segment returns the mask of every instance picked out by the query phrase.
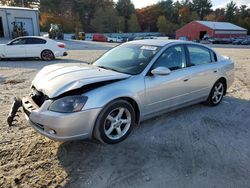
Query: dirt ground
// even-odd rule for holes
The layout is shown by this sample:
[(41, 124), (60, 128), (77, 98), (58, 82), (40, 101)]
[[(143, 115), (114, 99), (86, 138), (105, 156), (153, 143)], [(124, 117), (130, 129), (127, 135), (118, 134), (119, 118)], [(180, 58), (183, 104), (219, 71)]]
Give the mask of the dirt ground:
[(36, 73), (44, 66), (53, 63), (90, 62), (106, 50), (94, 50), (90, 49), (82, 50), (69, 50), (69, 56), (49, 63), (36, 60), (18, 60), (0, 61), (0, 187), (74, 187), (79, 188), (84, 187), (117, 187), (121, 188), (134, 187), (198, 187), (250, 187), (250, 74), (250, 49), (216, 48), (220, 53), (231, 57), (235, 62), (236, 71), (234, 84), (228, 91), (227, 95), (218, 107), (209, 107), (199, 104), (157, 117), (142, 123), (141, 126), (135, 128), (131, 136), (125, 141), (116, 145), (104, 145), (88, 141), (79, 141), (62, 143), (52, 141), (36, 133), (27, 123), (22, 113), (19, 113), (18, 121), (16, 125), (10, 128), (7, 126), (6, 119), (14, 96), (23, 96), (29, 93), (29, 86)]

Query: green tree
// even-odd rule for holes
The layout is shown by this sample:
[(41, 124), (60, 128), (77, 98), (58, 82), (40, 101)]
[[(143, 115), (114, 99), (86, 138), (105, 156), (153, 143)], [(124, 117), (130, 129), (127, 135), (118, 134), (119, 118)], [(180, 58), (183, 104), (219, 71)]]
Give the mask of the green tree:
[(165, 17), (166, 16), (159, 16), (157, 20), (157, 25), (159, 32), (163, 33), (167, 33), (168, 31), (167, 21)]
[(225, 14), (227, 21), (231, 22), (235, 22), (236, 20), (236, 16), (235, 18), (238, 9), (237, 4), (232, 1), (230, 2), (226, 5), (226, 14)]
[[(176, 16), (174, 10), (173, 1), (171, 0), (167, 0), (163, 1), (159, 1), (157, 4), (157, 5), (160, 9), (159, 14), (161, 15), (165, 15), (166, 19), (167, 19), (173, 22), (173, 20), (174, 22), (177, 15), (178, 17), (178, 12), (177, 10), (177, 14)], [(176, 21), (178, 18), (177, 16), (177, 18)]]
[(124, 32), (125, 30), (125, 18), (122, 16), (118, 16), (117, 21), (117, 32), (120, 33)]
[(128, 30), (128, 21), (132, 13), (136, 13), (135, 12), (134, 4), (130, 1), (132, 0), (118, 0), (117, 4), (116, 5), (116, 9), (118, 13), (119, 16), (123, 16), (125, 19), (124, 25), (125, 31), (126, 33)]
[(193, 0), (192, 7), (193, 10), (197, 12), (198, 15), (200, 20), (204, 20), (205, 16), (209, 15), (210, 14), (212, 10), (211, 11), (212, 5), (211, 0)]
[(249, 8), (248, 10), (246, 5), (242, 5), (241, 7), (240, 5), (239, 11), (239, 15), (237, 15), (241, 18), (244, 18), (248, 16), (248, 12)]
[[(105, 7), (105, 0), (66, 0), (72, 2), (73, 2), (73, 10), (78, 13), (80, 18), (81, 24), (85, 30), (83, 31), (88, 32), (94, 32), (95, 29), (91, 27), (91, 20), (93, 19), (94, 15), (99, 8), (101, 8)], [(113, 2), (112, 0), (111, 4)]]
[(129, 17), (131, 18), (128, 20), (128, 31), (131, 32), (139, 32), (140, 31), (140, 27), (136, 14), (133, 14)]
[(173, 23), (167, 19), (166, 18), (165, 16), (159, 16), (157, 20), (157, 24), (158, 30), (159, 32), (164, 33), (168, 35), (172, 35), (176, 33), (175, 32), (178, 27), (178, 25), (174, 23)]
[(95, 30), (95, 32), (117, 32), (119, 25), (118, 27), (119, 22), (117, 13), (116, 9), (112, 6), (110, 6), (108, 7), (103, 8), (101, 7), (99, 8), (94, 15), (94, 17), (91, 21), (91, 25)]

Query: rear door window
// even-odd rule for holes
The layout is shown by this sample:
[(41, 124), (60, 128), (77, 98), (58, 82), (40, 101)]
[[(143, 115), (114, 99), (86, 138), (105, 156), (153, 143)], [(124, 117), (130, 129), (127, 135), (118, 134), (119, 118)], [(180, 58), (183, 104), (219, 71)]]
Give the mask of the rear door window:
[(205, 64), (211, 63), (212, 62), (210, 52), (210, 50), (204, 47), (200, 46), (193, 45), (189, 45), (187, 46), (188, 50), (190, 59), (190, 62), (191, 66), (195, 66)]
[(37, 38), (28, 38), (27, 40), (27, 44), (45, 44), (46, 42), (46, 40)]

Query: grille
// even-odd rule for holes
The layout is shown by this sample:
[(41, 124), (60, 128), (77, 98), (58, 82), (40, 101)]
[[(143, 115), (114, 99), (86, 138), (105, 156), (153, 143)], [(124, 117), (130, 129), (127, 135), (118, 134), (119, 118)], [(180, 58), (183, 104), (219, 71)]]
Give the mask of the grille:
[(42, 130), (44, 130), (44, 126), (40, 124), (36, 123), (33, 124), (38, 128)]
[(41, 130), (44, 130), (44, 126), (40, 124), (36, 123), (34, 123), (34, 122), (30, 120), (34, 126)]

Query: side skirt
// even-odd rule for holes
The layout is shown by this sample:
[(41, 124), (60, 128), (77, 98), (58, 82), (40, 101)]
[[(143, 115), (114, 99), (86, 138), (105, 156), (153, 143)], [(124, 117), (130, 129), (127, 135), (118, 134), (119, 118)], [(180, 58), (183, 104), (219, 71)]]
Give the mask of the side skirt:
[(179, 109), (182, 108), (190, 106), (196, 104), (206, 101), (207, 97), (202, 97), (198, 99), (192, 101), (186, 102), (182, 104), (167, 108), (163, 110), (159, 111), (149, 114), (146, 115), (141, 117), (140, 120), (140, 122), (159, 116), (165, 113), (171, 112)]

